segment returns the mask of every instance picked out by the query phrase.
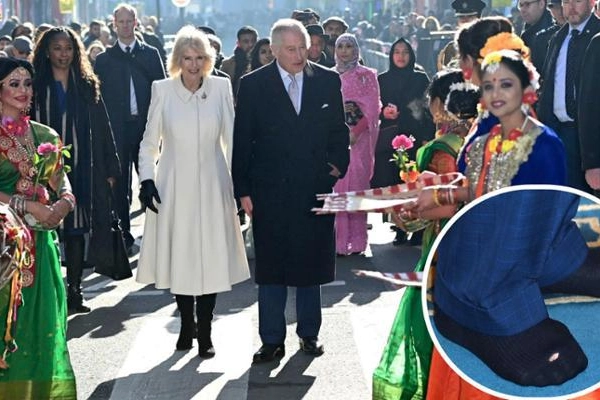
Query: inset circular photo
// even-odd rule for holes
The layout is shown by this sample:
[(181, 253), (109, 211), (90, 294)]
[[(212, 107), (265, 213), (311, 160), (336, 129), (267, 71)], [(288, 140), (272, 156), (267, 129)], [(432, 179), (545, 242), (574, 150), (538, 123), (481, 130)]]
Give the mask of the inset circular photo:
[(471, 398), (468, 390), (481, 391), (499, 398), (600, 399), (600, 202), (598, 198), (574, 189), (550, 185), (525, 185), (505, 188), (486, 195), (464, 207), (446, 225), (434, 243), (425, 271), (427, 286), (422, 295), (426, 324), (435, 346), (430, 372), (427, 398)]

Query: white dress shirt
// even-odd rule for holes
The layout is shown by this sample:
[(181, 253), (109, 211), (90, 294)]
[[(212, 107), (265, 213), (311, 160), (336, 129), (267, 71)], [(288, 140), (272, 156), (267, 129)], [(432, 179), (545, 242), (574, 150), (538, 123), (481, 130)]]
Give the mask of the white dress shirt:
[[(303, 71), (293, 75), (295, 76), (294, 77), (297, 83), (298, 87), (298, 97), (297, 101), (298, 107), (298, 115), (301, 109), (302, 103), (303, 76)], [(292, 75), (288, 72), (283, 69), (278, 62), (276, 63), (286, 90), (287, 91), (292, 81), (289, 75)]]
[[(134, 116), (138, 116), (138, 109), (134, 86), (132, 76), (130, 79), (130, 115)], [(125, 44), (119, 40), (117, 40), (118, 45), (124, 53), (127, 53), (126, 47), (130, 47), (130, 52), (134, 52), (133, 51), (136, 45), (135, 39), (130, 45)]]
[(566, 69), (568, 45), (571, 38), (571, 32), (575, 29), (582, 33), (591, 15), (582, 23), (575, 27), (569, 25), (569, 31), (561, 46), (556, 63), (556, 67), (554, 79), (554, 93), (553, 110), (556, 117), (562, 122), (566, 122), (573, 121), (567, 113), (565, 99)]

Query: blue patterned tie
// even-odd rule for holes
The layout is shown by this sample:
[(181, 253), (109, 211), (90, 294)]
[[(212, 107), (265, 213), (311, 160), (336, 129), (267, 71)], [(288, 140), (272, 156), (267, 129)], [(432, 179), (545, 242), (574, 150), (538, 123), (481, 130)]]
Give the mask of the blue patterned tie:
[(575, 79), (577, 72), (578, 65), (577, 64), (577, 58), (575, 55), (575, 44), (580, 33), (576, 28), (571, 31), (571, 36), (569, 40), (567, 52), (565, 89), (565, 102), (567, 113), (571, 119), (575, 120), (577, 111), (576, 96), (576, 84)]

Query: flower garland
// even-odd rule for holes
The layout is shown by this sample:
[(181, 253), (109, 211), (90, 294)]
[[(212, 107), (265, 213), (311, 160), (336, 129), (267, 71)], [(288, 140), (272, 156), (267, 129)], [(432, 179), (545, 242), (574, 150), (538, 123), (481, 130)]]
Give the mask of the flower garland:
[(491, 73), (495, 73), (501, 64), (503, 58), (508, 58), (513, 60), (522, 62), (527, 69), (530, 86), (536, 91), (538, 91), (540, 87), (539, 81), (540, 75), (530, 61), (518, 51), (514, 50), (510, 48), (503, 49), (487, 53), (481, 62), (481, 69), (489, 71)]
[[(522, 129), (514, 128), (509, 132), (508, 139), (504, 140), (502, 137), (502, 132), (501, 125), (497, 124), (492, 128), (490, 133), (490, 137), (488, 141), (488, 146), (487, 150), (491, 153), (506, 153), (513, 149), (515, 145), (518, 138), (523, 135)], [(527, 120), (526, 118), (524, 124), (526, 124)]]
[(484, 46), (479, 52), (480, 58), (477, 60), (480, 62), (489, 54), (496, 51), (507, 49), (516, 51), (522, 55), (525, 59), (529, 60), (530, 56), (530, 49), (525, 44), (521, 38), (513, 33), (501, 32), (487, 39)]
[(16, 137), (22, 137), (26, 134), (29, 127), (29, 123), (30, 117), (25, 115), (20, 115), (20, 117), (16, 120), (11, 117), (7, 116), (2, 117), (1, 122), (3, 128), (10, 134)]

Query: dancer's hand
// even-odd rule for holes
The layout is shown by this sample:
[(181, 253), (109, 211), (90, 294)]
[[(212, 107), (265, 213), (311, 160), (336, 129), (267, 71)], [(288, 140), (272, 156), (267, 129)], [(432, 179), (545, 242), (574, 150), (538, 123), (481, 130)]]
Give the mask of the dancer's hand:
[(52, 218), (54, 212), (53, 208), (48, 205), (42, 204), (36, 201), (27, 201), (26, 205), (26, 209), (27, 213), (31, 214), (43, 227), (48, 229), (52, 228), (56, 226), (60, 223), (60, 219), (56, 224)]
[(386, 119), (390, 120), (394, 120), (398, 118), (399, 114), (396, 104), (388, 103), (383, 109), (383, 117)]
[(51, 227), (55, 227), (59, 225), (62, 221), (69, 213), (71, 210), (71, 206), (67, 201), (63, 199), (58, 199), (51, 207), (52, 213), (49, 218), (46, 222), (47, 225)]
[(585, 177), (586, 181), (591, 188), (595, 190), (596, 190), (600, 189), (600, 168), (595, 168), (593, 169), (589, 169), (585, 171)]

